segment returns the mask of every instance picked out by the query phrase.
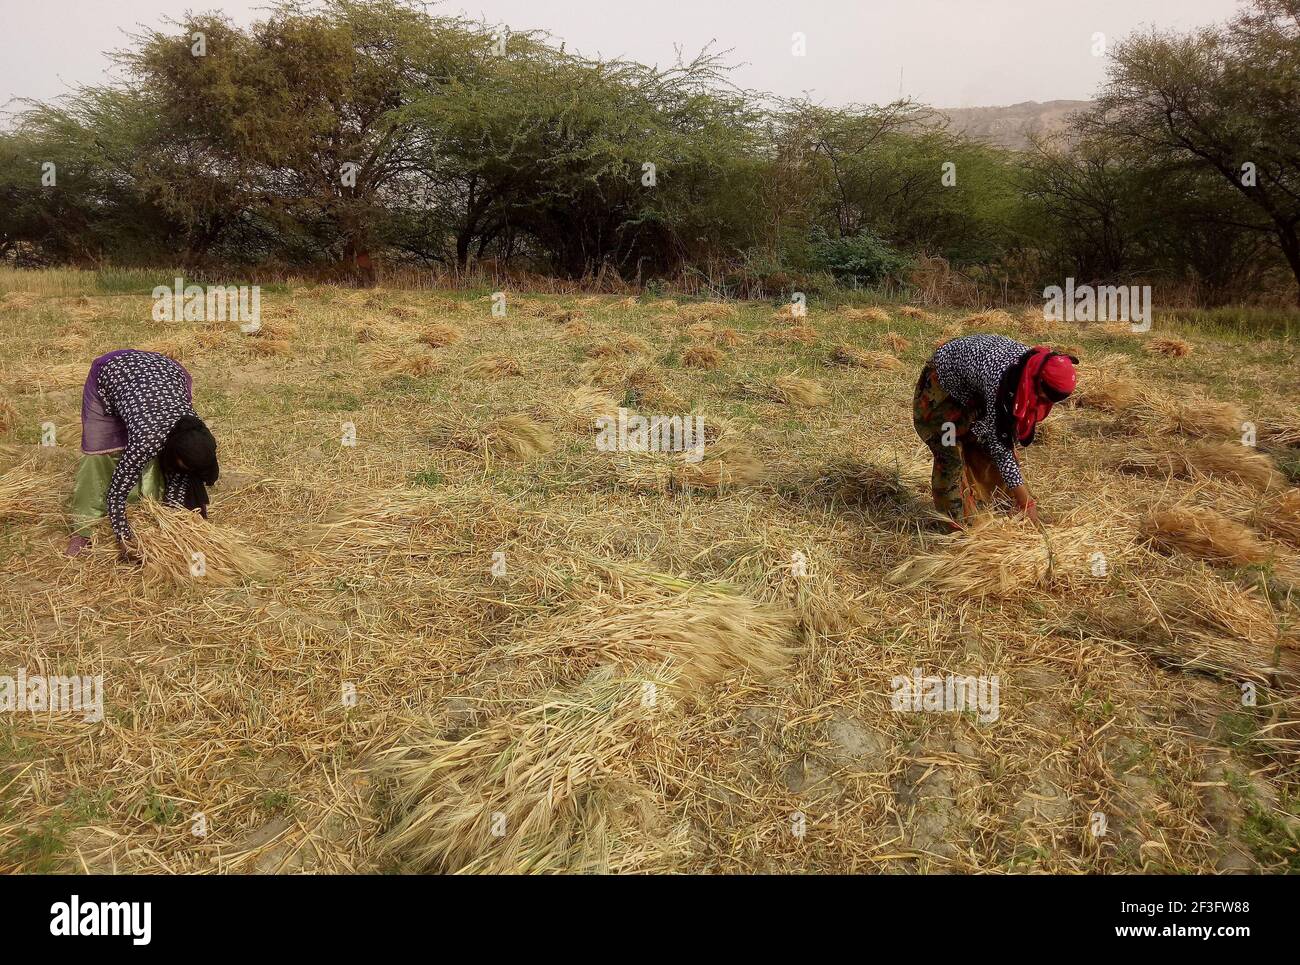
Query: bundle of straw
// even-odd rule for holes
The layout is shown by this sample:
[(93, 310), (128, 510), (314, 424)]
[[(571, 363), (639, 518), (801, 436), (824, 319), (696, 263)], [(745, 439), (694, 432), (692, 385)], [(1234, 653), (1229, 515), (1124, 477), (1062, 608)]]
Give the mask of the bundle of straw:
[(602, 417), (616, 417), (619, 404), (609, 393), (598, 387), (584, 384), (572, 390), (561, 398), (557, 414), (556, 421), (568, 428), (589, 433), (595, 430), (597, 420)]
[(925, 584), (941, 592), (974, 597), (990, 596), (1011, 597), (1059, 583), (1078, 591), (1092, 580), (1092, 555), (1102, 551), (1112, 559), (1124, 549), (1118, 526), (1111, 521), (1054, 527), (1046, 535), (1021, 518), (984, 517), (961, 532), (939, 536), (937, 549), (920, 553), (896, 567), (887, 577), (893, 584), (907, 586)]
[(891, 315), (885, 310), (878, 307), (870, 307), (861, 309), (849, 307), (844, 309), (840, 313), (843, 318), (854, 321), (864, 321), (876, 323), (887, 323), (891, 321)]
[(785, 605), (756, 601), (721, 586), (696, 583), (662, 574), (625, 569), (618, 572), (613, 593), (600, 593), (558, 614), (548, 614), (520, 628), (514, 640), (504, 647), (504, 656), (523, 665), (543, 664), (551, 675), (573, 678), (585, 676), (599, 664), (610, 663), (626, 668), (642, 664), (669, 664), (677, 677), (673, 685), (684, 692), (706, 687), (743, 672), (770, 679), (788, 667), (798, 641), (798, 616)]
[(1118, 412), (1126, 410), (1139, 401), (1144, 396), (1140, 386), (1126, 378), (1113, 376), (1090, 376), (1081, 381), (1078, 388), (1071, 398), (1076, 406), (1107, 412)]
[(968, 316), (959, 323), (964, 327), (991, 328), (1008, 329), (1015, 325), (1015, 319), (1006, 311), (998, 309), (984, 311)]
[(702, 458), (697, 459), (690, 453), (623, 453), (615, 464), (616, 477), (622, 485), (632, 489), (656, 491), (725, 491), (737, 486), (752, 485), (764, 477), (767, 469), (748, 444), (734, 435), (724, 434), (716, 440), (705, 445)]
[(526, 415), (516, 414), (492, 421), (484, 425), (481, 430), (481, 444), (484, 449), (500, 456), (527, 459), (551, 451), (555, 444), (554, 435)]
[(794, 375), (782, 375), (765, 382), (748, 384), (744, 388), (750, 394), (784, 404), (817, 407), (826, 405), (829, 398), (824, 386), (819, 382)]
[(765, 330), (761, 336), (764, 340), (778, 342), (786, 342), (804, 344), (810, 344), (816, 341), (818, 337), (817, 331), (808, 324), (796, 324), (783, 328)]
[(1208, 508), (1202, 507), (1171, 507), (1154, 511), (1141, 522), (1140, 532), (1157, 548), (1166, 552), (1178, 551), (1196, 557), (1223, 564), (1259, 564), (1269, 559), (1270, 551), (1253, 530)]
[(1300, 547), (1300, 489), (1289, 489), (1260, 508), (1253, 518), (1253, 524), (1274, 538)]
[(682, 361), (685, 366), (706, 371), (715, 370), (719, 367), (725, 358), (724, 353), (719, 349), (711, 345), (690, 345), (682, 355)]
[[(199, 582), (218, 585), (227, 585), (245, 579), (262, 579), (274, 573), (278, 567), (278, 558), (253, 543), (243, 534), (206, 520), (200, 514), (165, 506), (155, 500), (145, 499), (131, 507), (131, 520), (135, 549), (140, 555), (146, 580), (176, 583)], [(116, 548), (105, 545), (100, 552), (116, 552)]]
[(1157, 663), (1185, 671), (1206, 673), (1236, 681), (1247, 680), (1268, 681), (1280, 673), (1294, 675), (1299, 655), (1285, 648), (1273, 608), (1260, 594), (1207, 573), (1189, 573), (1181, 579), (1166, 578), (1139, 593), (1091, 614), (1091, 630), (1129, 642), (1150, 655)]
[(721, 320), (735, 317), (738, 310), (732, 305), (720, 302), (707, 301), (705, 302), (686, 304), (677, 309), (677, 318), (681, 321), (692, 323)]
[(1285, 477), (1277, 470), (1269, 457), (1256, 449), (1231, 442), (1202, 441), (1177, 448), (1160, 451), (1136, 451), (1121, 459), (1117, 465), (1118, 471), (1141, 475), (1159, 475), (1169, 478), (1192, 478), (1198, 475), (1232, 479), (1260, 491), (1279, 489), (1285, 485)]
[(435, 323), (421, 329), (417, 337), (418, 341), (432, 348), (446, 347), (459, 341), (463, 335), (459, 329), (449, 324)]
[(477, 377), (514, 377), (523, 375), (524, 371), (523, 365), (519, 359), (509, 355), (497, 354), (482, 356), (470, 363), (466, 368), (466, 374)]
[(1136, 431), (1175, 432), (1193, 437), (1240, 436), (1246, 419), (1244, 410), (1234, 403), (1225, 403), (1199, 398), (1176, 399), (1163, 397), (1152, 392), (1144, 392), (1137, 401), (1126, 409), (1120, 421), (1121, 425)]
[(865, 350), (846, 344), (840, 343), (832, 353), (831, 361), (837, 364), (868, 368), (888, 370), (895, 370), (903, 367), (902, 361), (892, 354)]
[[(545, 873), (598, 870), (608, 852), (606, 835), (588, 838), (593, 825), (614, 823), (619, 837), (639, 838), (648, 834), (644, 810), (634, 813), (631, 826), (621, 805), (637, 787), (635, 759), (654, 739), (657, 722), (672, 715), (673, 674), (664, 668), (642, 666), (625, 675), (605, 667), (574, 690), (547, 693), (533, 706), (502, 716), (466, 738), (452, 742), (421, 732), (386, 754), (388, 768), (394, 778), (397, 821), (381, 843), (382, 852), (399, 858), (410, 870), (461, 873)], [(621, 870), (634, 870), (630, 862), (615, 862)]]
[(605, 340), (592, 346), (588, 353), (591, 358), (612, 358), (651, 353), (651, 346), (645, 339), (639, 336), (627, 334), (621, 334)]
[(373, 349), (370, 356), (372, 365), (378, 371), (393, 374), (401, 374), (416, 377), (423, 377), (442, 371), (443, 364), (438, 357), (413, 343), (380, 343)]

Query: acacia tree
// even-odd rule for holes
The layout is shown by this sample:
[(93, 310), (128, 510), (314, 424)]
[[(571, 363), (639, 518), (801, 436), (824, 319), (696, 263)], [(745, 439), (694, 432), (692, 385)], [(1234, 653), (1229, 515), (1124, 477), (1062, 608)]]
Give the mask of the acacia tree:
[(1126, 39), (1114, 51), (1108, 79), (1095, 111), (1084, 120), (1083, 131), (1126, 139), (1169, 168), (1191, 166), (1214, 174), (1224, 186), (1247, 202), (1241, 227), (1266, 234), (1284, 257), (1295, 279), (1300, 303), (1300, 153), (1295, 148), (1300, 139), (1300, 0), (1256, 0), (1223, 28), (1207, 28), (1187, 36), (1155, 31)]
[[(120, 55), (141, 90), (162, 106), (163, 126), (170, 136), (156, 158), (153, 186), (171, 210), (197, 220), (239, 222), (245, 244), (256, 252), (258, 241), (297, 260), (325, 258), (351, 267), (367, 255), (381, 229), (387, 199), (396, 191), (410, 195), (413, 179), (425, 174), (415, 162), (416, 127), (402, 113), (413, 99), (457, 79), (470, 54), (464, 39), (474, 34), (460, 21), (434, 18), (397, 0), (328, 0), (315, 7), (287, 1), (273, 7), (270, 16), (242, 32), (220, 17), (191, 17), (182, 22), (179, 34), (155, 31), (140, 38), (136, 47)], [(203, 155), (202, 178), (178, 180), (168, 160), (191, 149)]]

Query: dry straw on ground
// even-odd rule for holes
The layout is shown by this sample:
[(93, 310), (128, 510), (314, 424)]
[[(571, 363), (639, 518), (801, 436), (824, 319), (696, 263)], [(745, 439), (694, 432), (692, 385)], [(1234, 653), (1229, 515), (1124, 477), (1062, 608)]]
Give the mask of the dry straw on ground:
[(63, 480), (31, 464), (14, 466), (0, 475), (0, 522), (38, 522), (55, 518), (59, 515)]
[(895, 370), (903, 368), (903, 362), (895, 356), (889, 353), (864, 350), (842, 342), (832, 353), (831, 360), (837, 364), (873, 369), (890, 370)]
[[(92, 352), (166, 337), (142, 296), (96, 297), (76, 345), (51, 338), (50, 315), (75, 321), (76, 301), (36, 295), (24, 311), (1, 307), (0, 375), (15, 426), (0, 441), (0, 469), (20, 507), (0, 528), (0, 664), (105, 674), (107, 717), (99, 726), (65, 714), (23, 720), (34, 734), (0, 752), (0, 872), (343, 873), (398, 871), (1145, 873), (1287, 870), (1295, 847), (1286, 830), (1297, 743), (1296, 596), (1283, 577), (1295, 554), (1286, 488), (1262, 490), (1223, 473), (1141, 477), (1113, 471), (1123, 456), (1179, 448), (1208, 410), (1225, 445), (1241, 438), (1227, 418), (1246, 411), (1279, 471), (1290, 472), (1292, 347), (1278, 340), (1265, 349), (1174, 327), (1195, 348), (1189, 366), (1148, 354), (1126, 333), (1123, 353), (1098, 325), (1070, 329), (1087, 353), (1080, 392), (1106, 376), (1138, 387), (1125, 405), (1053, 413), (1068, 442), (1026, 449), (1025, 471), (1044, 512), (1046, 532), (1005, 517), (952, 538), (934, 535), (929, 456), (910, 425), (916, 354), (900, 369), (831, 369), (826, 358), (838, 341), (919, 354), (974, 309), (891, 314), (896, 323), (846, 319), (834, 304), (818, 305), (817, 325), (772, 323), (770, 302), (686, 311), (658, 299), (510, 293), (504, 319), (480, 296), (453, 317), (464, 339), (439, 350), (419, 342), (421, 329), (448, 319), (458, 293), (302, 287), (264, 294), (266, 319), (296, 317), (288, 354), (260, 354), (236, 328), (194, 330), (195, 409), (212, 419), (224, 462), (205, 533), (176, 536), (160, 573), (118, 563), (109, 532), (82, 558), (63, 558), (81, 384)], [(890, 681), (921, 672), (999, 675), (1000, 719), (981, 725), (968, 714), (894, 712)], [(596, 418), (638, 413), (705, 414), (705, 452), (602, 453), (594, 444)], [(1210, 563), (1143, 538), (1138, 520), (1169, 506), (1209, 509), (1255, 538), (1248, 553), (1216, 550)], [(834, 406), (778, 406), (735, 389), (792, 371), (834, 385)], [(377, 346), (443, 360), (429, 375), (398, 378), (369, 364)], [(682, 364), (689, 345), (729, 346), (723, 379)], [(522, 374), (508, 379), (465, 377), (476, 357), (526, 359)], [(627, 335), (658, 351), (582, 361), (590, 345)], [(215, 540), (203, 579), (190, 575), (199, 535)], [(1097, 809), (1111, 821), (1104, 839), (1078, 833)], [(47, 419), (59, 426), (59, 447), (40, 448), (36, 429)], [(137, 532), (152, 534), (152, 506), (131, 506)], [(197, 841), (187, 818), (196, 810), (217, 816)], [(268, 575), (234, 554), (271, 553)], [(158, 507), (170, 529), (201, 522)], [(338, 445), (344, 422), (356, 423), (357, 446)], [(807, 817), (807, 835), (788, 833), (793, 813)], [(1257, 687), (1257, 707), (1242, 705), (1245, 681)]]

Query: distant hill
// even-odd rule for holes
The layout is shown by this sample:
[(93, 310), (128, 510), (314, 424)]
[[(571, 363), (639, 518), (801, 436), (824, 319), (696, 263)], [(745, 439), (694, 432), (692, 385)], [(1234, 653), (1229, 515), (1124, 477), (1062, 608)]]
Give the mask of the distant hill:
[(937, 108), (939, 113), (949, 118), (952, 130), (986, 143), (1010, 149), (1021, 150), (1028, 148), (1028, 134), (1041, 132), (1052, 133), (1064, 130), (1069, 114), (1089, 108), (1093, 102), (1085, 100), (1054, 100), (1046, 102), (1029, 101), (1007, 106), (960, 108)]

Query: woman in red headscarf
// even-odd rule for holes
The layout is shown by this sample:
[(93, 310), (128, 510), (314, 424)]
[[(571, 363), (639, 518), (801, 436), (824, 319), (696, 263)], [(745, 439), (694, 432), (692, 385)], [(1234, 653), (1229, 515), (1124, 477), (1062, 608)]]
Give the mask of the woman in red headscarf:
[(934, 457), (932, 484), (936, 507), (958, 523), (969, 518), (978, 502), (989, 497), (994, 486), (1003, 485), (1019, 509), (1037, 522), (1037, 510), (1024, 479), (1014, 449), (1034, 442), (1038, 423), (1075, 389), (1077, 359), (1042, 346), (1028, 347), (1006, 336), (982, 333), (953, 339), (940, 347), (921, 373), (914, 400), (914, 426)]

